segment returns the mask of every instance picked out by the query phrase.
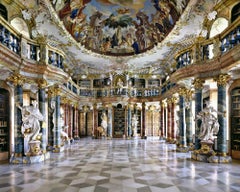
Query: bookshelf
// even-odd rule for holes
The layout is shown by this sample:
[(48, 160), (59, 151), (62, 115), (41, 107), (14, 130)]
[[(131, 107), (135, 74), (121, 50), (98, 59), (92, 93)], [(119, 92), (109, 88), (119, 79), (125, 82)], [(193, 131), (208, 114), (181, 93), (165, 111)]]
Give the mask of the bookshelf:
[(9, 92), (4, 89), (0, 89), (0, 160), (4, 160), (8, 159), (9, 147)]
[(233, 89), (231, 93), (231, 144), (232, 154), (232, 158), (236, 159), (240, 159), (240, 87)]
[(145, 79), (131, 78), (130, 81), (133, 87), (138, 88), (145, 88)]
[(122, 138), (125, 133), (125, 109), (121, 107), (114, 107), (113, 110), (114, 110), (113, 127), (113, 137), (116, 138)]
[(78, 83), (79, 87), (86, 88), (91, 88), (91, 81), (89, 80), (79, 80)]
[(158, 79), (149, 79), (148, 82), (148, 87), (160, 87), (160, 80)]

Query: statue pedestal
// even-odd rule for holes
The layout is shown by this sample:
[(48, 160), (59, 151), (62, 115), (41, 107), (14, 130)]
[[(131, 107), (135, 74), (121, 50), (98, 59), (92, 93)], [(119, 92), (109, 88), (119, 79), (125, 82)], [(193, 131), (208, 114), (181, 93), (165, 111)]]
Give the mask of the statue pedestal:
[(191, 158), (198, 161), (212, 163), (231, 163), (232, 161), (231, 157), (226, 155), (227, 156), (217, 155), (216, 156), (216, 152), (212, 149), (213, 143), (212, 141), (201, 141), (201, 149), (193, 151), (191, 155)]
[(27, 152), (27, 156), (38, 156), (42, 154), (42, 152), (40, 146), (41, 142), (38, 140), (34, 141), (30, 141), (29, 144), (29, 149), (30, 147), (28, 154)]
[(9, 162), (11, 164), (23, 164), (38, 163), (42, 162), (48, 159), (50, 159), (50, 153), (48, 152), (44, 153), (40, 154), (42, 155), (28, 156), (24, 156), (17, 154), (12, 154), (12, 155)]
[(37, 140), (35, 141), (30, 141), (29, 144), (29, 151), (23, 155), (15, 153), (11, 155), (10, 162), (12, 164), (26, 164), (35, 163), (39, 163), (46, 160), (50, 158), (50, 153), (48, 152), (42, 152), (40, 146), (41, 142)]
[(208, 160), (211, 156), (215, 156), (216, 154), (213, 149), (212, 146), (213, 146), (213, 142), (211, 140), (205, 141), (205, 140), (200, 142), (201, 144), (201, 148), (198, 150), (194, 150), (191, 156), (192, 159), (203, 162), (209, 162), (209, 160)]

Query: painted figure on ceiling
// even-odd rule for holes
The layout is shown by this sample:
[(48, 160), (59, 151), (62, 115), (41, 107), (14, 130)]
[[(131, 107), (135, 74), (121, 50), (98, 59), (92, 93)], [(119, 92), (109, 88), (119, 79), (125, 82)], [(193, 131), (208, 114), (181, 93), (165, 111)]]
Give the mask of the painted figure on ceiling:
[(130, 54), (143, 52), (147, 50), (163, 40), (173, 27), (185, 7), (186, 7), (188, 0), (119, 0), (52, 0), (52, 3), (56, 11), (58, 11), (59, 16), (68, 31), (74, 38), (88, 49), (98, 52), (110, 54)]
[(86, 16), (87, 15), (83, 14), (83, 9), (85, 8), (86, 4), (90, 2), (92, 0), (68, 0), (65, 5), (59, 12), (59, 16), (62, 21), (63, 19), (63, 22), (66, 28), (75, 38), (79, 38), (79, 36), (84, 27), (85, 23)]

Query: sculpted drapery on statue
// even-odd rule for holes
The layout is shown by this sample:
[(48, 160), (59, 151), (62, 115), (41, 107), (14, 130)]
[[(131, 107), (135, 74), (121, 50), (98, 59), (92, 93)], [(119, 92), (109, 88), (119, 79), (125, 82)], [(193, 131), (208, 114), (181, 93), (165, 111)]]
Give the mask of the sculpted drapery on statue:
[(28, 106), (24, 106), (22, 107), (18, 105), (16, 106), (21, 109), (22, 115), (22, 126), (21, 130), (23, 135), (29, 137), (29, 141), (32, 141), (37, 140), (37, 136), (39, 135), (40, 129), (40, 121), (44, 121), (44, 117), (43, 116), (39, 110), (37, 106), (38, 106), (38, 103), (36, 100), (32, 101), (32, 105)]
[(106, 133), (107, 127), (107, 116), (105, 112), (103, 112), (101, 118), (102, 120), (101, 125), (104, 129)]
[(206, 102), (206, 106), (203, 110), (198, 113), (195, 120), (196, 120), (200, 119), (201, 121), (199, 139), (202, 141), (212, 141), (214, 140), (214, 136), (218, 133), (219, 129), (219, 126), (218, 119), (214, 114), (214, 113), (218, 114), (218, 113), (212, 106), (211, 107), (209, 102)]

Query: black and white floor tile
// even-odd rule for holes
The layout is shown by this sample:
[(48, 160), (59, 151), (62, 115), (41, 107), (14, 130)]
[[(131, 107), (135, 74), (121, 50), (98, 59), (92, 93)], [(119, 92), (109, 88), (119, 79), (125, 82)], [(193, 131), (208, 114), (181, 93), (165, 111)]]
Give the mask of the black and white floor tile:
[(216, 164), (193, 161), (190, 157), (191, 153), (183, 153), (175, 152), (176, 146), (172, 144), (167, 144), (156, 139), (149, 139), (145, 140), (139, 139), (126, 140), (120, 139), (114, 139), (110, 140), (104, 139), (100, 140), (88, 138), (84, 138), (77, 142), (66, 147), (65, 151), (59, 154), (52, 154), (50, 159), (41, 163), (26, 165), (20, 165), (0, 164), (0, 191), (3, 192), (98, 192), (216, 192), (240, 192), (240, 161), (235, 160), (229, 164)]

